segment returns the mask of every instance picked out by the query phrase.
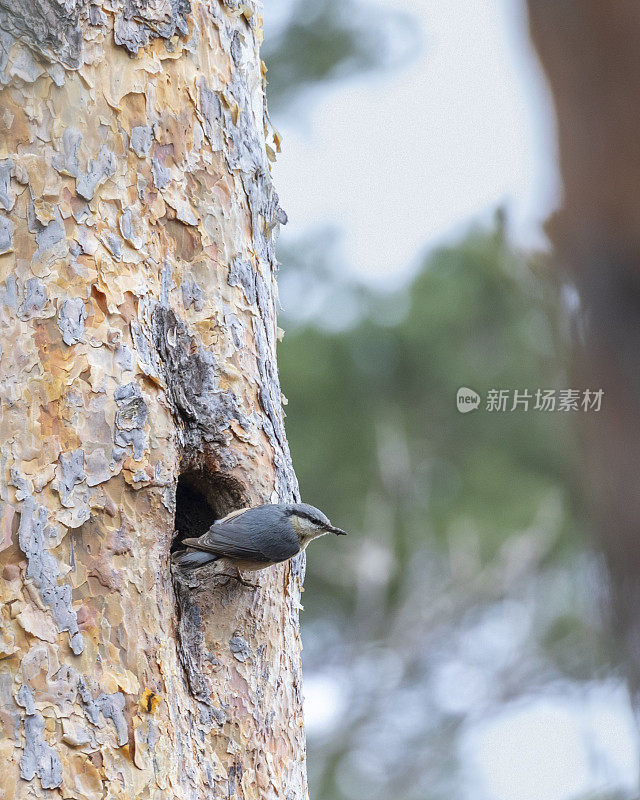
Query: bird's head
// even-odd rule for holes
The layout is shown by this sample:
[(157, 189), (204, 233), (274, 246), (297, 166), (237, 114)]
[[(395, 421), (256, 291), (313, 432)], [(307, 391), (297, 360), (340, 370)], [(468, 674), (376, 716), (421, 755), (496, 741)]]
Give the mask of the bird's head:
[(333, 533), (337, 535), (346, 535), (346, 531), (332, 525), (328, 518), (319, 509), (304, 503), (292, 504), (287, 506), (287, 514), (303, 548), (313, 539), (328, 533)]

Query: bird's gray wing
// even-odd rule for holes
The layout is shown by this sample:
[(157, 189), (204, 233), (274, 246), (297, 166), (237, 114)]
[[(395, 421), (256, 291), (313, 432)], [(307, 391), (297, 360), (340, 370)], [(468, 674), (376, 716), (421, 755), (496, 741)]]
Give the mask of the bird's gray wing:
[(185, 539), (182, 543), (189, 547), (211, 553), (221, 557), (250, 560), (267, 563), (283, 561), (295, 555), (300, 549), (299, 541), (286, 516), (273, 511), (268, 521), (268, 529), (266, 529), (264, 513), (251, 514), (258, 509), (249, 509), (243, 513), (216, 523), (207, 532), (197, 539)]

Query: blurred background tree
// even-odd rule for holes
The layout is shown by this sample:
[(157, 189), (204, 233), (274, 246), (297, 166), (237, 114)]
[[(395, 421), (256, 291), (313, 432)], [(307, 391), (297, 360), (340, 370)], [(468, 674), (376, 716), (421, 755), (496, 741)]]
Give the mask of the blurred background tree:
[[(471, 387), (484, 398), (490, 389), (567, 388), (567, 332), (560, 323), (560, 294), (546, 258), (514, 248), (505, 233), (505, 212), (499, 209), (492, 224), (472, 227), (456, 244), (427, 252), (416, 272), (398, 289), (378, 291), (352, 275), (340, 252), (338, 231), (330, 229), (280, 248), (281, 326), (287, 331), (278, 353), (283, 389), (288, 398), (287, 431), (304, 499), (321, 507), (352, 536), (345, 542), (324, 541), (308, 560), (303, 631), (312, 800), (505, 798), (477, 784), (478, 731), (505, 709), (524, 708), (531, 698), (553, 697), (580, 707), (620, 693), (621, 679), (599, 615), (602, 582), (599, 560), (589, 549), (580, 493), (575, 483), (570, 413), (527, 411), (457, 413), (455, 399), (459, 386)], [(273, 121), (310, 86), (361, 70), (389, 68), (394, 59), (382, 19), (363, 21), (363, 3), (289, 2), (273, 40), (267, 36), (263, 53), (267, 66)], [(592, 786), (619, 786), (617, 766), (595, 731), (590, 743)], [(623, 787), (615, 797), (636, 796)]]

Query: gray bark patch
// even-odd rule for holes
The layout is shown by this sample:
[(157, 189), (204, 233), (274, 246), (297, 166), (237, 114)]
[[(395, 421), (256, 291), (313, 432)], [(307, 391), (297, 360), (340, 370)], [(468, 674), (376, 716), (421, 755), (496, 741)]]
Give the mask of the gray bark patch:
[(84, 469), (84, 454), (82, 449), (79, 448), (73, 451), (65, 452), (61, 453), (58, 460), (59, 462), (57, 471), (58, 475), (58, 489), (61, 499), (61, 504), (65, 507), (73, 507), (70, 497), (74, 487), (84, 481), (86, 477)]
[(7, 159), (0, 162), (0, 203), (5, 210), (10, 211), (13, 207), (15, 203), (15, 193), (11, 188), (11, 178), (14, 174), (14, 163), (12, 159)]
[(125, 715), (124, 717), (125, 698), (122, 692), (107, 694), (103, 693), (93, 698), (84, 678), (80, 678), (78, 682), (78, 688), (86, 718), (96, 727), (102, 727), (100, 716), (112, 722), (115, 728), (118, 747), (124, 746), (128, 741), (128, 730)]
[(70, 346), (79, 342), (84, 334), (86, 311), (84, 301), (80, 298), (69, 298), (64, 301), (58, 313), (58, 327), (62, 335), (64, 343)]
[(77, 177), (80, 173), (80, 168), (78, 158), (78, 152), (82, 136), (81, 132), (74, 128), (66, 128), (62, 136), (63, 153), (60, 153), (52, 159), (52, 164), (55, 169), (62, 174), (68, 175), (72, 177)]
[(167, 40), (177, 34), (188, 35), (187, 15), (191, 10), (190, 0), (169, 0), (163, 3), (153, 2), (149, 0), (124, 0), (122, 11), (116, 20), (114, 30), (114, 39), (116, 44), (124, 46), (131, 54), (136, 55), (141, 48), (146, 46), (151, 39), (160, 38)]
[(183, 423), (183, 445), (190, 450), (201, 450), (204, 443), (224, 442), (223, 432), (228, 428), (232, 419), (236, 419), (242, 424), (243, 418), (238, 409), (236, 398), (230, 390), (220, 390), (215, 355), (200, 346), (195, 347), (195, 341), (188, 333), (185, 326), (171, 310), (157, 306), (153, 313), (154, 338), (157, 351), (162, 363), (168, 388), (168, 393), (176, 415)]
[(45, 226), (41, 226), (40, 230), (36, 231), (36, 241), (38, 245), (38, 250), (40, 254), (52, 248), (58, 243), (65, 239), (65, 229), (58, 209), (54, 210), (54, 219)]
[(177, 644), (178, 654), (191, 694), (197, 699), (210, 706), (211, 687), (207, 679), (203, 674), (202, 669), (204, 646), (202, 615), (199, 608), (191, 599), (188, 585), (175, 571), (172, 578), (178, 606), (179, 616)]
[(114, 257), (114, 259), (119, 261), (122, 257), (123, 247), (122, 239), (115, 234), (108, 231), (101, 239), (101, 240), (105, 246)]
[(86, 174), (79, 174), (76, 180), (76, 192), (87, 201), (93, 198), (96, 188), (110, 177), (116, 173), (116, 156), (103, 144), (96, 159), (90, 161), (88, 170)]
[(136, 250), (140, 250), (144, 243), (144, 239), (136, 230), (134, 224), (133, 211), (129, 208), (127, 208), (119, 219), (119, 227), (122, 235)]
[(114, 398), (118, 407), (115, 420), (115, 444), (117, 448), (127, 448), (131, 446), (133, 450), (133, 455), (136, 460), (142, 459), (147, 445), (147, 441), (144, 428), (148, 415), (148, 409), (138, 385), (134, 381), (117, 388), (114, 394)]
[(164, 188), (172, 181), (171, 171), (163, 166), (158, 159), (154, 158), (152, 160), (152, 174), (155, 187), (160, 190)]
[(196, 311), (201, 311), (204, 304), (204, 294), (202, 290), (195, 280), (191, 279), (187, 279), (182, 282), (181, 287), (184, 305), (185, 309), (189, 309), (192, 305)]
[(251, 650), (249, 645), (245, 639), (238, 635), (234, 635), (229, 642), (230, 649), (235, 659), (241, 662), (245, 662), (251, 655)]
[(44, 739), (45, 722), (41, 714), (36, 712), (32, 714), (26, 714), (24, 721), (25, 744), (20, 763), (20, 773), (23, 780), (31, 781), (35, 776), (39, 778), (43, 789), (54, 789), (62, 784), (62, 767), (60, 759), (56, 751)]
[(5, 288), (2, 294), (2, 304), (10, 308), (15, 311), (17, 311), (18, 303), (18, 292), (17, 281), (15, 275), (10, 275), (5, 282)]
[(70, 585), (66, 584), (59, 585), (57, 581), (59, 570), (57, 561), (47, 549), (47, 543), (53, 532), (48, 525), (47, 508), (38, 505), (32, 497), (27, 496), (21, 510), (19, 532), (19, 545), (27, 560), (27, 568), (26, 575), (39, 590), (43, 601), (50, 609), (59, 631), (68, 631), (70, 636), (70, 647), (77, 656), (83, 651), (84, 645), (82, 636), (79, 632), (76, 613), (71, 604), (72, 595)]
[(149, 126), (138, 126), (133, 128), (131, 134), (130, 145), (138, 157), (142, 158), (147, 156), (151, 150), (153, 135), (152, 128)]
[(20, 688), (17, 694), (16, 699), (17, 704), (26, 710), (26, 715), (31, 715), (35, 714), (35, 706), (33, 693), (29, 685), (23, 683)]
[(68, 0), (61, 2), (54, 0), (0, 0), (0, 28), (28, 44), (50, 60), (60, 62), (71, 68), (79, 68), (82, 49), (82, 34), (79, 23), (81, 13), (86, 7), (84, 0)]
[(242, 59), (242, 51), (241, 34), (237, 29), (233, 34), (230, 50), (233, 61), (236, 66), (240, 66)]
[(161, 274), (161, 283), (160, 302), (164, 307), (168, 307), (169, 301), (169, 294), (176, 285), (173, 279), (173, 268), (170, 261), (168, 259), (164, 259)]
[(14, 226), (12, 220), (3, 215), (0, 215), (0, 255), (12, 251), (12, 246), (13, 234)]
[(231, 262), (229, 269), (229, 274), (228, 281), (229, 285), (242, 288), (246, 297), (248, 302), (253, 306), (256, 302), (256, 278), (254, 270), (251, 264), (237, 255)]
[(200, 92), (200, 109), (204, 130), (213, 150), (217, 151), (222, 150), (224, 145), (223, 130), (223, 119), (222, 106), (218, 92), (209, 88), (205, 78), (201, 78), (198, 83), (198, 87)]
[(48, 299), (44, 285), (38, 278), (31, 278), (26, 281), (24, 292), (24, 299), (19, 309), (18, 315), (23, 319), (30, 319), (38, 316), (43, 309)]

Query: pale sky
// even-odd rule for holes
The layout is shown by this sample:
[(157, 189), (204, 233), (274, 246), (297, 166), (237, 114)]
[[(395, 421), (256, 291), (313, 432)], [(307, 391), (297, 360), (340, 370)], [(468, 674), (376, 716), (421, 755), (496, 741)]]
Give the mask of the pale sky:
[[(541, 245), (540, 222), (556, 202), (558, 187), (554, 164), (553, 126), (543, 81), (527, 44), (525, 22), (520, 5), (513, 0), (388, 0), (369, 4), (373, 16), (376, 7), (385, 6), (414, 14), (423, 48), (404, 68), (339, 82), (304, 97), (293, 118), (276, 120), (285, 143), (274, 169), (275, 184), (290, 221), (281, 234), (285, 242), (329, 222), (344, 230), (344, 255), (348, 266), (371, 278), (404, 273), (427, 247), (457, 236), (470, 221), (485, 217), (500, 203), (508, 204), (515, 238), (522, 243)], [(269, 14), (265, 8), (265, 20), (268, 34)]]

